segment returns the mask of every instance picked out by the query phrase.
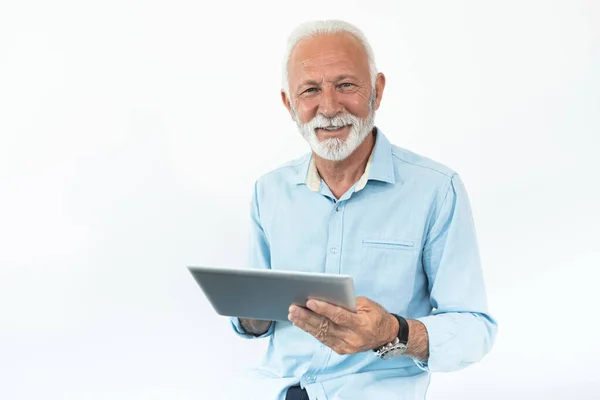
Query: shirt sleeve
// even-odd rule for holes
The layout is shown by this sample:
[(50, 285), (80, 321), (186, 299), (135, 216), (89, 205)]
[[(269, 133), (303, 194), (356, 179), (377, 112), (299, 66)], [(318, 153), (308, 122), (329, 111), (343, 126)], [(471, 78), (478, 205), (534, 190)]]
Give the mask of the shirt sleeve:
[[(255, 183), (250, 208), (250, 234), (249, 243), (248, 266), (252, 268), (270, 269), (270, 249), (268, 241), (260, 220), (260, 212), (258, 198), (258, 182)], [(240, 324), (239, 318), (235, 317), (229, 317), (230, 323), (235, 333), (242, 338), (250, 339), (263, 338), (272, 335), (275, 327), (276, 321), (272, 322), (268, 331), (261, 336), (255, 336), (246, 332)]]
[(435, 216), (428, 232), (423, 251), (423, 267), (428, 278), (431, 305), (433, 310), (430, 315), (417, 319), (425, 325), (429, 339), (429, 358), (427, 362), (414, 361), (420, 368), (432, 372), (447, 372), (461, 369), (479, 361), (491, 350), (497, 333), (497, 323), (488, 312), (486, 293), (476, 235), (471, 208), (466, 190), (459, 176), (454, 174), (440, 197), (434, 212)]

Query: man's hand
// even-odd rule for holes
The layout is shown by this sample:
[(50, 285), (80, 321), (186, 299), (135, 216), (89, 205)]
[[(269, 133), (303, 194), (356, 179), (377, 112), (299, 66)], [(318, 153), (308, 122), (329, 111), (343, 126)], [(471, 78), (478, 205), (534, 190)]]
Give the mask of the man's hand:
[(392, 341), (398, 335), (398, 321), (380, 305), (364, 297), (358, 297), (356, 301), (357, 305), (357, 312), (355, 313), (328, 303), (311, 299), (307, 303), (307, 309), (293, 305), (289, 309), (290, 313), (288, 317), (292, 323), (310, 334), (339, 354), (352, 354), (372, 350)]
[(260, 336), (267, 332), (271, 325), (272, 321), (260, 320), (249, 319), (243, 318), (239, 318), (240, 323), (245, 332), (255, 336)]

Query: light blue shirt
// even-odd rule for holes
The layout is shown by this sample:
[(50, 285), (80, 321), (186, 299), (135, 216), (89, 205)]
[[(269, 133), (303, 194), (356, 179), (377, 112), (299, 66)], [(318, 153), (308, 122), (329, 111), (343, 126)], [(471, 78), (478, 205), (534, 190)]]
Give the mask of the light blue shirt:
[[(351, 275), (354, 280), (356, 296), (364, 296), (379, 303), (389, 311), (424, 323), (429, 336), (429, 360), (425, 364), (404, 355), (391, 360), (379, 360), (372, 351), (349, 355), (338, 355), (309, 334), (287, 322), (275, 322), (264, 336), (269, 338), (267, 353), (256, 368), (260, 380), (261, 393), (253, 393), (253, 397), (271, 400), (284, 400), (287, 387), (298, 383), (307, 390), (311, 400), (356, 399), (424, 399), (432, 372), (459, 370), (482, 359), (491, 350), (498, 327), (488, 310), (476, 235), (467, 193), (459, 175), (443, 165), (391, 144), (380, 130), (376, 130), (376, 141), (365, 176), (337, 200), (323, 180), (314, 182), (316, 171), (311, 153), (268, 173), (257, 180), (252, 200), (251, 223), (250, 267)], [(245, 333), (236, 317), (229, 320), (238, 336), (249, 339), (255, 337)]]

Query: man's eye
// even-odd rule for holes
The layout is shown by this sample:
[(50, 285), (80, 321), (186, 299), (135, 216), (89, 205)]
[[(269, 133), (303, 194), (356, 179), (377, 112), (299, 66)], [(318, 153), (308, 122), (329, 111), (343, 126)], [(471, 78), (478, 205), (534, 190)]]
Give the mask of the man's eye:
[(310, 93), (318, 91), (316, 90), (318, 89), (313, 87), (311, 88), (306, 89), (303, 93)]
[(347, 83), (343, 83), (339, 85), (340, 87), (345, 88), (349, 88), (353, 86), (353, 84), (349, 83), (345, 82)]

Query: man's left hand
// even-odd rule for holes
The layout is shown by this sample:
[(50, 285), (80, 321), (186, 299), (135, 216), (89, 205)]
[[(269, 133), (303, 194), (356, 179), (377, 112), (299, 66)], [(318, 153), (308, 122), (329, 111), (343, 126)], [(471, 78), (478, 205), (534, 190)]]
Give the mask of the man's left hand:
[(340, 355), (357, 353), (374, 349), (392, 341), (396, 337), (398, 330), (398, 323), (395, 317), (389, 313), (380, 305), (364, 297), (356, 298), (357, 312), (353, 313), (343, 308), (321, 301), (311, 299), (307, 303), (307, 309), (293, 305), (289, 309), (290, 313), (288, 317), (293, 324), (307, 332)]

